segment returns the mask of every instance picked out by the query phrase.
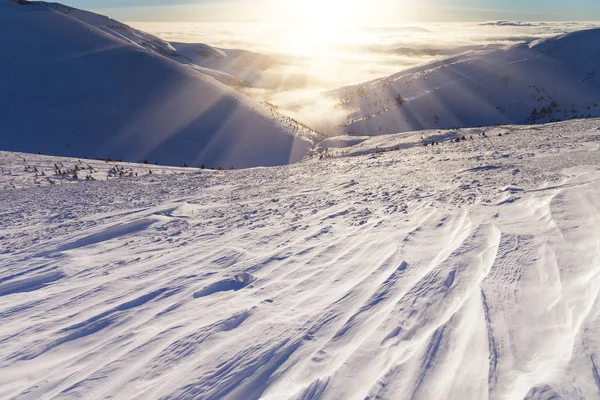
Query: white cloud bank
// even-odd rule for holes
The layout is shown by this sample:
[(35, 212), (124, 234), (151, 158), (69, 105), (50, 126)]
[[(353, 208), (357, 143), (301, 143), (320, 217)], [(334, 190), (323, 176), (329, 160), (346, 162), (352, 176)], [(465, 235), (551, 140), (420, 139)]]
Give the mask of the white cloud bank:
[(588, 22), (546, 22), (493, 21), (481, 23), (436, 23), (401, 25), (383, 25), (356, 27), (316, 27), (309, 25), (239, 23), (233, 24), (211, 23), (131, 23), (136, 27), (171, 41), (205, 43), (222, 48), (240, 48), (270, 55), (281, 61), (264, 73), (266, 85), (259, 90), (254, 90), (250, 93), (260, 99), (276, 104), (281, 111), (323, 132), (329, 131), (336, 125), (345, 121), (343, 113), (332, 100), (323, 97), (321, 93), (343, 86), (359, 83), (386, 76), (407, 68), (464, 51), (490, 45), (509, 45), (588, 28), (599, 27), (600, 23)]

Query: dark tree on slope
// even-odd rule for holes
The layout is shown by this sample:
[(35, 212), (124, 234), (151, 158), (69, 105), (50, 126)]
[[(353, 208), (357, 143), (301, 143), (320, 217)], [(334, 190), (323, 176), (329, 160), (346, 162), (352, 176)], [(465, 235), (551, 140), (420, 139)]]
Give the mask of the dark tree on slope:
[(405, 100), (403, 98), (401, 94), (397, 94), (396, 98), (395, 99), (396, 104), (399, 108), (403, 103), (404, 105)]

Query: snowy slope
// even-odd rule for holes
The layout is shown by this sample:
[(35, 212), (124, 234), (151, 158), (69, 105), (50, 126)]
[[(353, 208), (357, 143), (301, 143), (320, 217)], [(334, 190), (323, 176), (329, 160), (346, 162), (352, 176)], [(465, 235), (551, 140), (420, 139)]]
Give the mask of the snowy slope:
[[(1, 176), (0, 210), (0, 397), (31, 399), (69, 398), (286, 399), (599, 399), (600, 268), (600, 119), (535, 126), (507, 126), (487, 130), (487, 136), (424, 147), (412, 138), (415, 134), (371, 138), (345, 149), (350, 154), (373, 152), (362, 156), (315, 159), (290, 166), (218, 172), (197, 170), (186, 174), (157, 174), (39, 187), (25, 166), (49, 166), (56, 161), (42, 156), (1, 153), (2, 168), (13, 173)], [(10, 188), (8, 182), (26, 174), (30, 186)], [(416, 133), (441, 139), (455, 137), (457, 132)], [(69, 168), (79, 161), (62, 160)]]
[[(292, 135), (300, 131), (281, 116), (191, 67), (173, 61), (156, 53), (157, 43), (150, 50), (141, 46), (131, 37), (120, 37), (89, 24), (75, 11), (66, 14), (41, 4), (20, 5), (4, 0), (0, 1), (0, 86), (6, 95), (0, 97), (0, 118), (1, 122), (0, 149), (80, 157), (120, 158), (130, 161), (146, 160), (171, 165), (202, 165), (226, 168), (285, 164), (300, 160), (311, 146), (309, 142)], [(74, 12), (81, 20), (70, 17)]]
[(261, 84), (264, 71), (276, 64), (275, 60), (267, 56), (243, 50), (218, 49), (205, 44), (191, 43), (171, 43), (152, 35), (102, 15), (70, 7), (59, 3), (37, 2), (30, 3), (42, 5), (68, 15), (99, 29), (108, 34), (132, 44), (164, 56), (183, 64), (194, 66), (200, 71), (232, 87), (243, 87)]
[[(517, 124), (538, 123), (600, 115), (600, 75), (595, 73), (600, 70), (600, 59), (597, 55), (600, 48), (600, 29), (594, 29), (503, 48), (493, 47), (473, 50), (447, 59), (407, 70), (388, 77), (363, 84), (340, 89), (329, 93), (340, 99), (340, 104), (349, 112), (347, 124), (339, 131), (356, 135), (374, 135), (428, 129), (485, 126), (513, 123)], [(402, 101), (396, 102), (398, 94), (402, 97)]]
[(253, 86), (262, 86), (270, 84), (268, 80), (264, 75), (265, 71), (277, 65), (278, 61), (268, 56), (261, 54), (244, 50), (234, 49), (219, 49), (205, 44), (187, 43), (179, 43), (175, 42), (170, 44), (176, 49), (179, 54), (183, 55), (196, 65), (206, 68), (223, 72), (242, 80), (246, 85)]
[(133, 28), (120, 22), (102, 15), (74, 8), (58, 3), (36, 2), (29, 2), (35, 5), (41, 5), (68, 15), (87, 24), (97, 28), (110, 35), (123, 40), (127, 42), (172, 58), (178, 61), (183, 62), (189, 61), (182, 57), (171, 44), (155, 36)]
[[(150, 164), (131, 163), (113, 160), (103, 160), (77, 159), (66, 157), (35, 155), (30, 154), (0, 151), (0, 188), (25, 188), (33, 186), (46, 186), (78, 183), (82, 181), (89, 181), (121, 179), (155, 175), (188, 173), (201, 170), (189, 167), (173, 167)], [(207, 174), (210, 170), (202, 170)]]

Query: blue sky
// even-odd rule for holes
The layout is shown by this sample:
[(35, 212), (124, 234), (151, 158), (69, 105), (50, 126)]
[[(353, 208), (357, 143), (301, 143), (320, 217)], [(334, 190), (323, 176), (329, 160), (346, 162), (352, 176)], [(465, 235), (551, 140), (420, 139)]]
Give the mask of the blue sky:
[[(362, 2), (370, 4), (370, 18), (393, 22), (397, 20), (412, 22), (445, 21), (482, 21), (503, 19), (518, 20), (546, 20), (550, 21), (573, 20), (600, 20), (600, 0), (421, 0), (417, 2), (412, 0), (372, 0)], [(101, 12), (117, 19), (133, 21), (201, 21), (232, 22), (248, 20), (259, 20), (285, 19), (285, 2), (296, 3), (303, 0), (64, 0), (67, 4), (80, 8)], [(343, 8), (344, 0), (322, 0), (321, 3), (340, 4)], [(280, 11), (273, 12), (274, 7)]]

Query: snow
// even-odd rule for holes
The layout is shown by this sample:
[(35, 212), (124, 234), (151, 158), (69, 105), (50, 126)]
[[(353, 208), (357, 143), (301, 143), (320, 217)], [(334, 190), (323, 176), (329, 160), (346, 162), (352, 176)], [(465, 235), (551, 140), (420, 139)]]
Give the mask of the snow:
[(263, 75), (265, 70), (277, 64), (276, 60), (261, 54), (243, 50), (231, 49), (218, 49), (206, 44), (198, 43), (170, 43), (158, 37), (134, 28), (125, 24), (102, 15), (74, 8), (57, 3), (37, 2), (35, 3), (60, 12), (96, 28), (122, 41), (166, 57), (200, 71), (229, 86), (236, 88), (250, 87), (267, 83)]
[[(600, 137), (598, 63), (599, 30), (583, 31), (509, 47), (464, 47), (451, 58), (334, 92), (353, 113), (341, 136), (327, 138), (226, 86), (255, 86), (272, 60), (259, 54), (195, 44), (171, 43), (102, 16), (53, 3), (0, 1), (0, 88), (9, 95), (1, 97), (0, 189), (0, 398), (363, 399), (591, 399), (600, 393), (600, 312)], [(504, 26), (522, 23), (497, 21), (489, 23)]]
[(300, 161), (313, 145), (299, 136), (310, 137), (310, 131), (273, 110), (216, 81), (202, 70), (216, 77), (221, 73), (174, 61), (162, 54), (174, 57), (170, 44), (98, 15), (46, 3), (22, 5), (0, 0), (0, 35), (7, 40), (0, 41), (0, 86), (7, 95), (0, 98), (3, 134), (0, 140), (0, 147), (5, 150), (78, 157), (122, 159), (135, 162), (145, 160), (176, 166), (187, 165), (230, 168), (280, 165)]
[(275, 66), (280, 62), (268, 56), (253, 52), (243, 50), (231, 49), (219, 49), (205, 44), (191, 43), (179, 43), (175, 42), (171, 43), (179, 54), (183, 55), (196, 65), (226, 73), (239, 79), (243, 82), (237, 86), (261, 86), (274, 84), (263, 73), (268, 69)]
[[(544, 123), (563, 120), (600, 116), (600, 81), (596, 71), (600, 70), (600, 60), (596, 55), (600, 40), (600, 29), (592, 29), (511, 46), (492, 46), (475, 48), (443, 60), (412, 68), (381, 79), (329, 92), (348, 113), (346, 124), (339, 129), (340, 134), (363, 135), (376, 135), (430, 129), (443, 129), (512, 124)], [(402, 97), (402, 104), (396, 101), (398, 94)]]
[(200, 170), (195, 168), (169, 167), (150, 164), (140, 164), (111, 160), (105, 160), (75, 159), (66, 157), (46, 156), (0, 151), (0, 188), (24, 188), (32, 186), (43, 186), (75, 183), (85, 180), (93, 181), (126, 178), (157, 174), (177, 174)]
[(177, 60), (183, 61), (171, 44), (153, 35), (135, 29), (105, 16), (67, 6), (57, 3), (37, 2), (41, 5), (68, 15), (69, 16), (101, 30), (106, 33), (117, 38), (146, 49), (154, 51), (164, 55), (172, 57)]
[[(280, 167), (213, 171), (62, 158), (6, 152), (0, 153), (0, 237), (0, 398), (63, 398), (344, 399), (408, 398), (417, 399), (481, 399), (598, 398), (599, 317), (600, 119), (591, 119), (532, 126), (502, 126), (480, 130), (434, 131), (375, 137), (324, 152), (325, 157)], [(81, 163), (93, 166), (95, 182), (56, 177), (56, 184), (36, 183), (34, 167), (52, 175), (55, 162), (70, 170)], [(138, 172), (138, 176), (107, 176), (114, 166)]]

